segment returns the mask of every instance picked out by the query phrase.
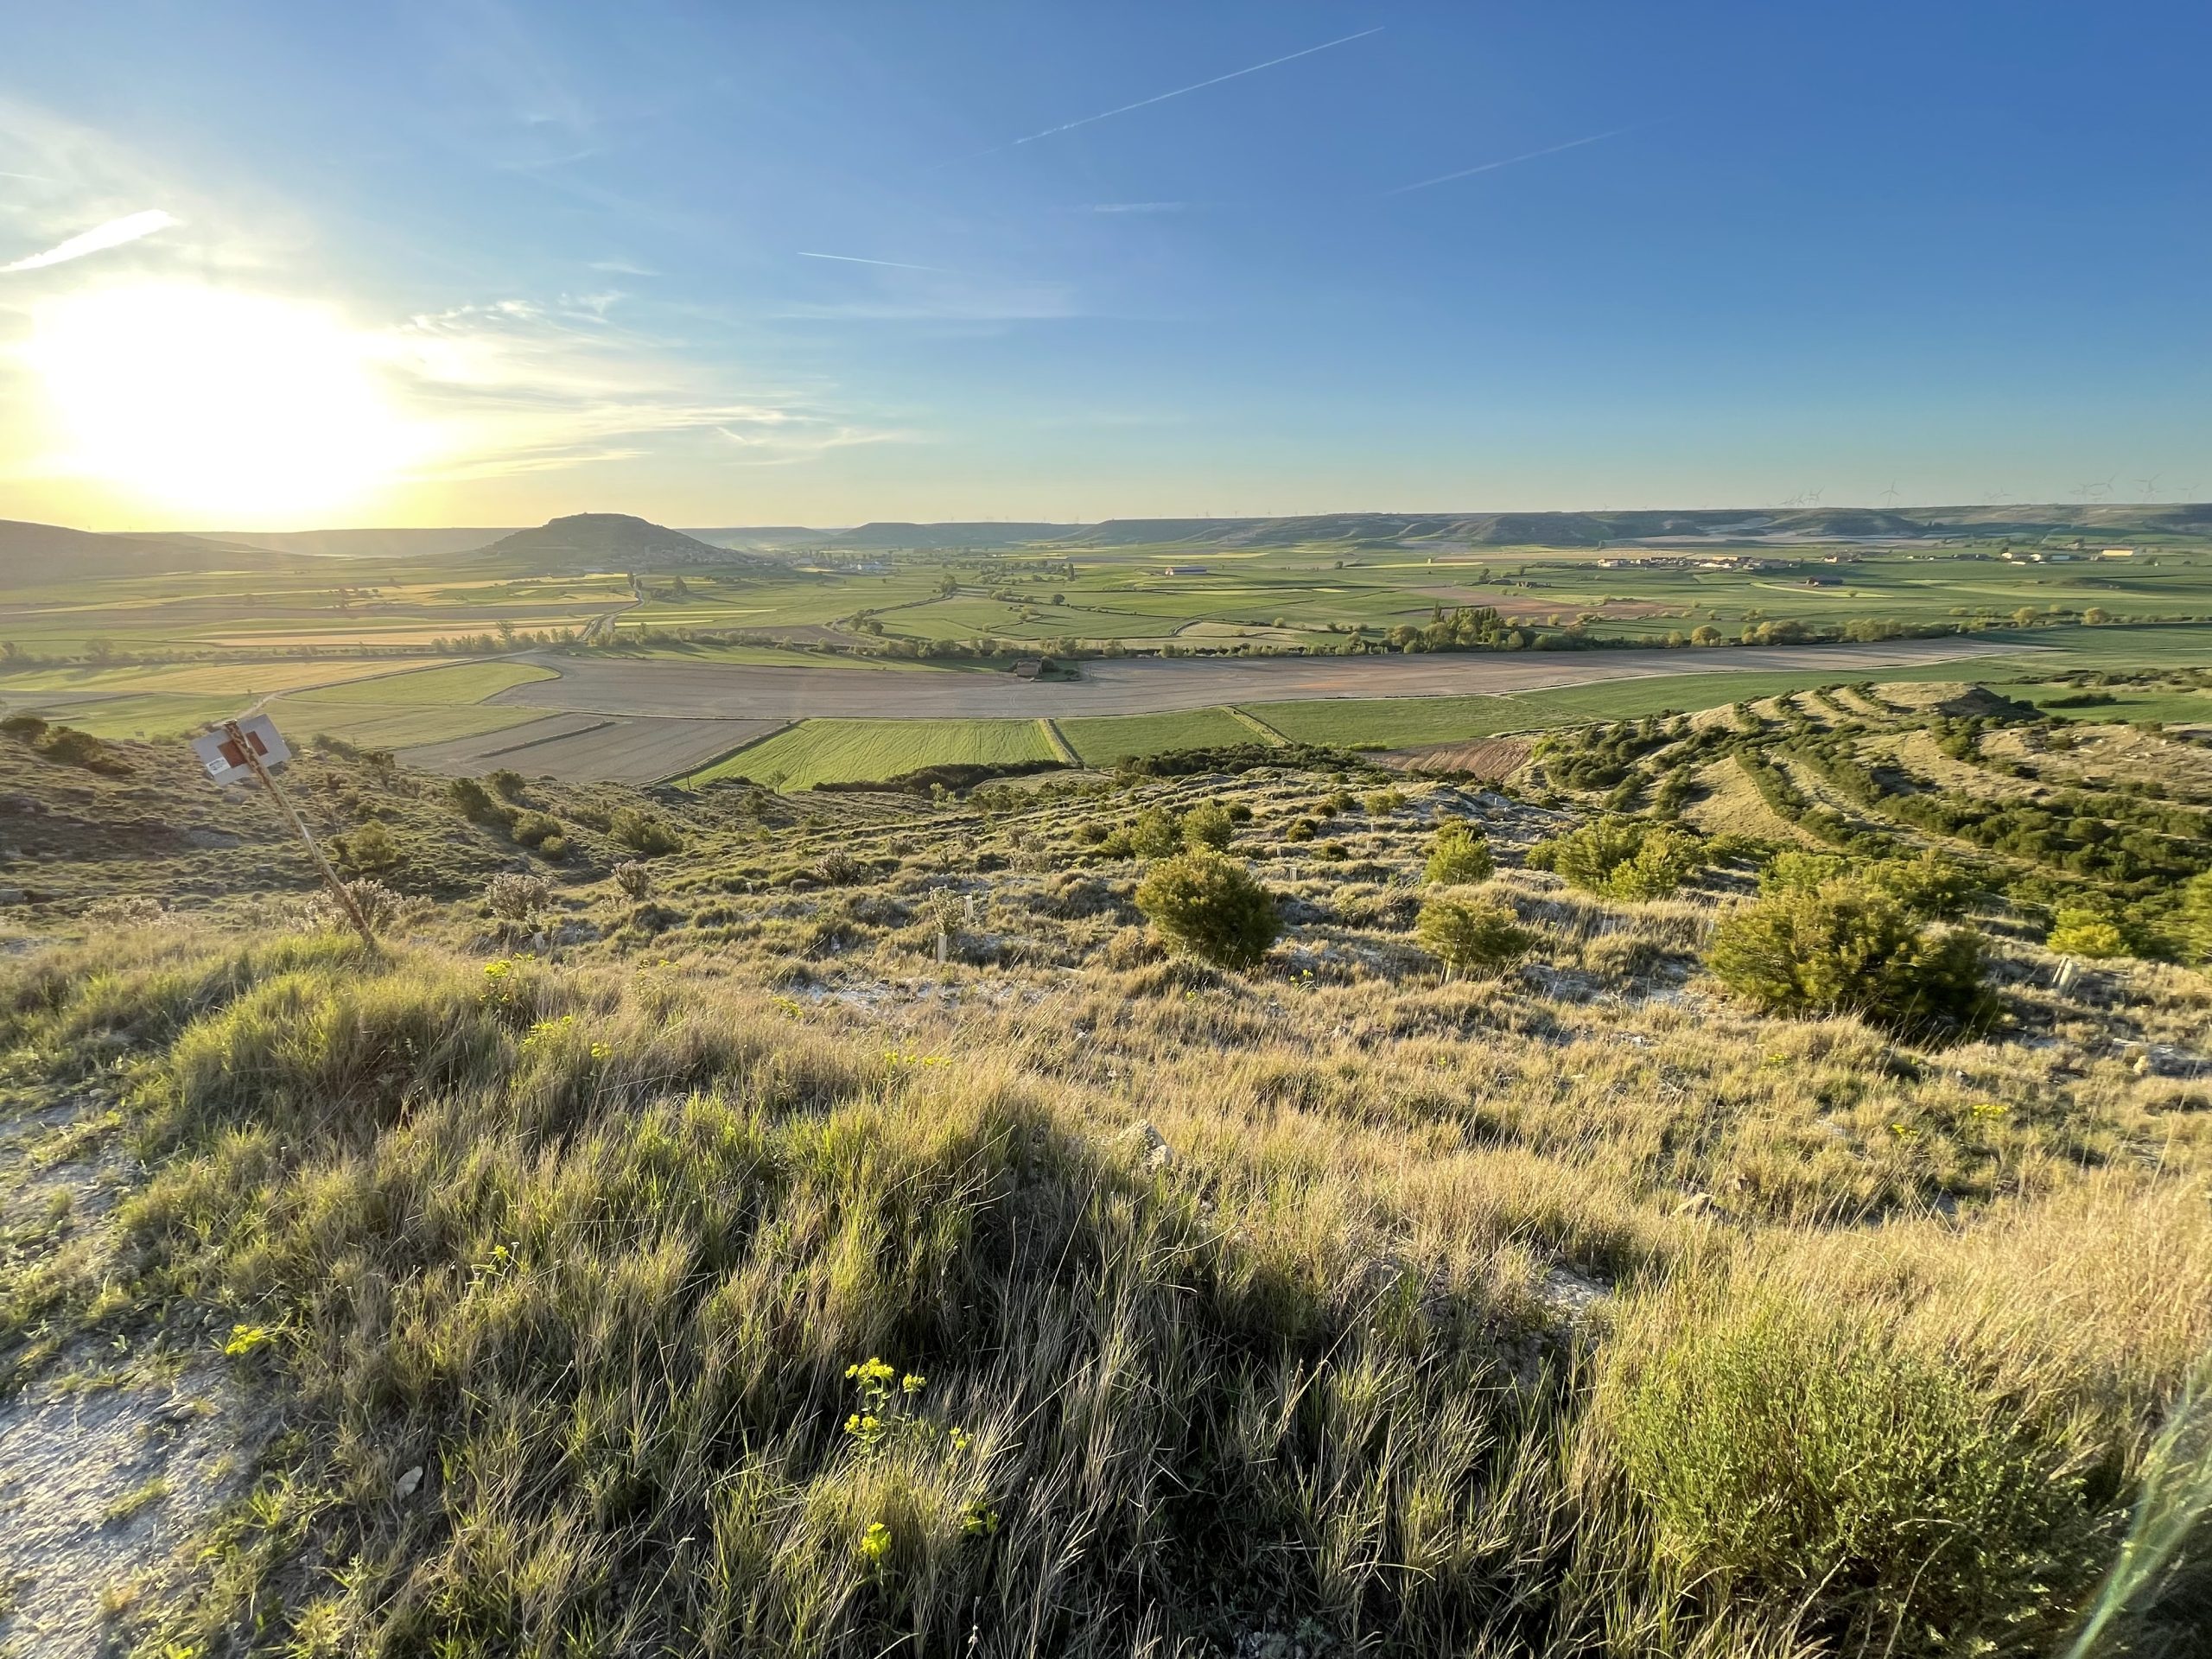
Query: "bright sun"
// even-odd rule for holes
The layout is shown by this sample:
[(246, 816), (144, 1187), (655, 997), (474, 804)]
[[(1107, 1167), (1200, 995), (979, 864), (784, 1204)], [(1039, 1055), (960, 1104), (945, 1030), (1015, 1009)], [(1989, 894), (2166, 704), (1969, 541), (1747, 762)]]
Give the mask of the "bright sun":
[(330, 311), (295, 302), (196, 286), (169, 284), (99, 289), (60, 299), (38, 309), (25, 356), (41, 383), (58, 426), (60, 469), (171, 511), (231, 518), (244, 525), (310, 517), (366, 501), (427, 450), (429, 433), (393, 408), (379, 382), (375, 339), (351, 331)]

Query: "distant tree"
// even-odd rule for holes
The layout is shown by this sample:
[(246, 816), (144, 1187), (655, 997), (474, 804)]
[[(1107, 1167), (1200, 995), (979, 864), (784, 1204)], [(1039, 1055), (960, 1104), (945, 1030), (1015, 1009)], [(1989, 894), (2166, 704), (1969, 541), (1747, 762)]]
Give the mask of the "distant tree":
[(1689, 636), (1692, 645), (1701, 647), (1716, 647), (1722, 642), (1722, 636), (1719, 630), (1708, 623), (1694, 629)]
[(86, 642), (86, 654), (94, 663), (107, 663), (116, 656), (116, 648), (112, 640), (104, 637), (94, 637)]

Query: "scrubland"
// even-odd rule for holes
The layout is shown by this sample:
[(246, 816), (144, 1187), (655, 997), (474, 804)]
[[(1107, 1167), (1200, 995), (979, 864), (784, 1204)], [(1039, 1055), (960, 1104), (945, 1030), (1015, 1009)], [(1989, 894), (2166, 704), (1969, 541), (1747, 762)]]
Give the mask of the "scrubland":
[[(2124, 792), (2053, 830), (1885, 806), (1922, 788), (1846, 791), (1905, 728), (1939, 721), (1962, 774), (2062, 791), (2104, 747), (1975, 702), (1919, 705), (1879, 688), (1552, 741), (1501, 791), (1301, 753), (860, 794), (711, 788), (692, 800), (493, 775), (471, 793), (344, 752), (302, 761), (293, 787), (380, 896), (378, 944), (328, 926), (258, 801), (219, 804), (160, 751), (115, 745), (116, 773), (0, 744), (33, 886), (0, 975), (0, 1057), (22, 1152), (0, 1279), (0, 1349), (18, 1391), (220, 1365), (278, 1413), (232, 1497), (111, 1621), (117, 1641), (158, 1652), (1748, 1655), (2198, 1653), (2212, 1611), (2205, 1534), (2212, 1316), (2212, 992), (2160, 860), (2200, 858)], [(1913, 920), (1931, 939), (1972, 934), (1986, 1004), (1945, 1025), (1857, 1006), (1801, 1019), (1763, 1012), (1709, 968), (1734, 918), (1938, 853), (1964, 873)], [(1264, 887), (1281, 937), (1242, 969), (1174, 950), (1136, 903), (1148, 874), (1182, 857), (1233, 860)], [(1442, 893), (1503, 910), (1514, 939), (1447, 972), (1421, 918)], [(2109, 953), (2051, 950), (2061, 898), (2108, 919)], [(1612, 821), (1653, 849), (1593, 876), (1580, 826)], [(57, 1214), (35, 1173), (98, 1168), (102, 1199)], [(1701, 836), (1702, 777), (1771, 782)], [(212, 854), (181, 834), (219, 810), (245, 846)], [(139, 828), (95, 843), (71, 828), (98, 818)]]

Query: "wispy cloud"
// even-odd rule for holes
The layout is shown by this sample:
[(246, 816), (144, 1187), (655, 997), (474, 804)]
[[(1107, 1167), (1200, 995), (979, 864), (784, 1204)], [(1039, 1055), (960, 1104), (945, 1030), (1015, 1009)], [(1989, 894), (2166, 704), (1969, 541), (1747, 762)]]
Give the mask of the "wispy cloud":
[(687, 343), (634, 334), (612, 320), (613, 298), (594, 294), (549, 302), (510, 299), (416, 316), (383, 334), (379, 353), (407, 410), (437, 428), (442, 457), (425, 474), (451, 480), (504, 477), (635, 458), (674, 445), (727, 442), (744, 452), (725, 464), (785, 464), (804, 461), (843, 445), (895, 440), (902, 434), (864, 424), (818, 393), (760, 387), (733, 396), (721, 374), (705, 372)]
[(1024, 145), (1203, 90), (1363, 39), (1382, 31), (1383, 25), (1377, 26), (1086, 117), (1056, 125), (1011, 141), (1013, 146)]
[(930, 265), (817, 251), (797, 251), (798, 257), (885, 268), (953, 275), (944, 268)]
[(1620, 128), (1596, 133), (1551, 146), (1484, 163), (1400, 187), (1382, 193), (1386, 197), (1413, 192), (1515, 165), (1596, 143), (1631, 131), (1634, 128)]
[(116, 219), (67, 239), (47, 251), (0, 266), (0, 274), (23, 272), (48, 267), (118, 247), (181, 223), (166, 211), (156, 209), (139, 212)]
[(1151, 214), (1180, 213), (1189, 210), (1193, 204), (1185, 201), (1134, 201), (1090, 204), (1088, 212), (1102, 214)]

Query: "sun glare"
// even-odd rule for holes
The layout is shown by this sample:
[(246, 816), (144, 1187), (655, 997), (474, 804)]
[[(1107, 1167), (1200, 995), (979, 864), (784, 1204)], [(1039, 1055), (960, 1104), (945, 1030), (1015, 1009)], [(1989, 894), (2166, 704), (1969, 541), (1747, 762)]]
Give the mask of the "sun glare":
[(220, 516), (243, 525), (308, 517), (367, 502), (426, 449), (428, 433), (395, 410), (378, 379), (374, 339), (351, 331), (329, 310), (290, 301), (197, 286), (159, 285), (99, 289), (58, 300), (37, 311), (26, 354), (50, 404), (59, 442), (56, 468), (167, 511)]

